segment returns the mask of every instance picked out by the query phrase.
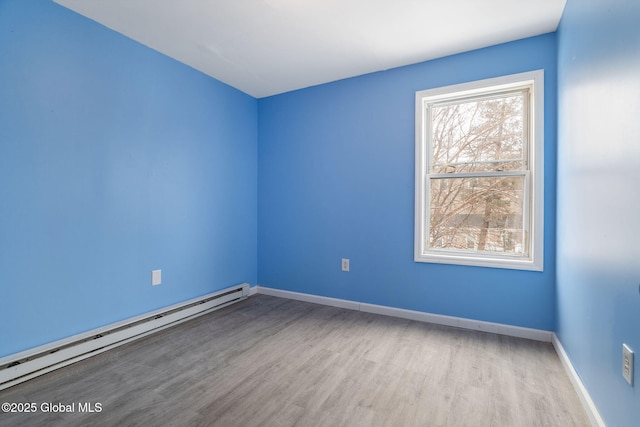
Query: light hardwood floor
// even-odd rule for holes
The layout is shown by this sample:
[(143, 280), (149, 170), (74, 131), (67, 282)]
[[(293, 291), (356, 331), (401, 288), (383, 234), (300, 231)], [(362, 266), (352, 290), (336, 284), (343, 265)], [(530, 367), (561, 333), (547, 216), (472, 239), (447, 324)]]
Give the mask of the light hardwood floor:
[[(0, 413), (0, 426), (137, 426), (510, 426), (589, 426), (588, 420), (551, 344), (423, 323), (260, 295), (256, 295), (242, 302), (0, 392), (0, 402), (36, 402), (39, 411), (34, 414)], [(75, 404), (74, 413), (41, 413), (40, 404), (49, 403)], [(80, 402), (101, 403), (101, 413), (78, 413)]]

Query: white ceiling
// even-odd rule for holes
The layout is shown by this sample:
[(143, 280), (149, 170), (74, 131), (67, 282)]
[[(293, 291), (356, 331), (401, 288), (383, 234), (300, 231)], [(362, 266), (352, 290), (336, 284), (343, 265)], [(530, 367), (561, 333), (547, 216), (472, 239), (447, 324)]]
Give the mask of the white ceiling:
[(566, 0), (53, 0), (58, 3), (257, 98), (263, 97), (332, 81), (419, 62), (492, 45), (554, 31), (558, 25)]

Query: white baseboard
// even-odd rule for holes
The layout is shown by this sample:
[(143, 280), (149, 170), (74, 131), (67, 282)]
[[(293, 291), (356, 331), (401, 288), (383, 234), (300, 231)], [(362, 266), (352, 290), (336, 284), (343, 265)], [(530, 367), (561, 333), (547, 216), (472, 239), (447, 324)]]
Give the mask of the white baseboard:
[(545, 342), (551, 342), (553, 333), (549, 331), (521, 327), (450, 316), (429, 313), (358, 302), (290, 291), (275, 289), (256, 285), (256, 293), (330, 306), (401, 318), (423, 322), (493, 333)]
[(318, 296), (315, 295), (277, 289), (260, 286), (256, 286), (257, 293), (289, 299), (313, 303), (347, 309), (355, 310), (359, 310), (359, 303), (347, 300)]
[(572, 364), (561, 343), (554, 332), (552, 339), (552, 343), (568, 375), (573, 386), (577, 393), (593, 427), (606, 427), (606, 426), (597, 409), (589, 394)]

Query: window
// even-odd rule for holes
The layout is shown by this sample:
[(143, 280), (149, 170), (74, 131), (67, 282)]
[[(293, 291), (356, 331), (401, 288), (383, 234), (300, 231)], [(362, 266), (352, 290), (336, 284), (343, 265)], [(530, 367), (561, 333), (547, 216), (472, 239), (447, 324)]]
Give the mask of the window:
[(416, 202), (415, 225), (415, 261), (430, 262), (542, 271), (543, 264), (543, 70), (441, 88), (416, 92)]

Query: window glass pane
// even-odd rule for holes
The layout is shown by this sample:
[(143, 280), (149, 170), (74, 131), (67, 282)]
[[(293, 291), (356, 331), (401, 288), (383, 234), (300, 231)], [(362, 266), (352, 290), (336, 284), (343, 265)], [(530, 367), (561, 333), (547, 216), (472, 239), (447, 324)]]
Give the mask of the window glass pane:
[(525, 95), (522, 91), (489, 98), (480, 98), (442, 105), (431, 106), (431, 120), (432, 148), (431, 173), (448, 173), (521, 170), (524, 168), (524, 138), (525, 130), (524, 115)]
[(527, 255), (524, 240), (524, 204), (524, 190), (525, 176), (509, 176), (503, 177), (454, 178), (430, 179), (430, 219), (428, 240), (430, 249), (451, 249), (471, 252), (498, 253), (520, 256)]

